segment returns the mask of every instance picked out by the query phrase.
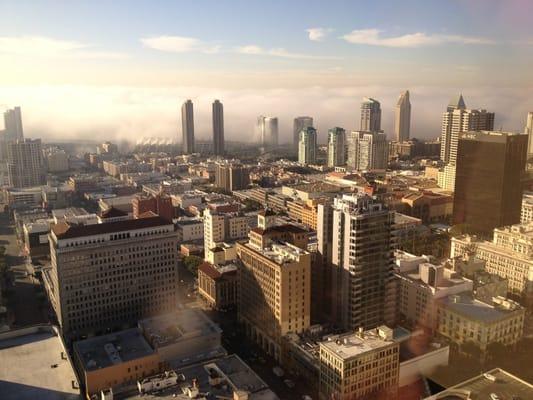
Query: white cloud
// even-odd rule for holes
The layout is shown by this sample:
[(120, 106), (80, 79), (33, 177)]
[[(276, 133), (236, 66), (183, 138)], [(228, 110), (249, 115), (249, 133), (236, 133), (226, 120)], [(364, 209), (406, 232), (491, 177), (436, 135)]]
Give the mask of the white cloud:
[(289, 52), (289, 51), (283, 48), (278, 48), (266, 49), (256, 45), (248, 45), (235, 48), (235, 52), (242, 54), (253, 55), (268, 56), (284, 58), (295, 59), (326, 59), (335, 60), (340, 59), (337, 57), (323, 56)]
[(309, 40), (314, 41), (323, 41), (327, 34), (331, 32), (333, 30), (330, 28), (323, 28), (317, 27), (319, 28), (310, 28), (305, 31), (308, 33)]
[(196, 38), (177, 36), (164, 36), (149, 37), (140, 39), (141, 43), (146, 47), (165, 52), (177, 53), (198, 52), (211, 54), (219, 52), (221, 46), (212, 46)]
[(355, 30), (341, 37), (343, 39), (350, 43), (357, 44), (402, 48), (438, 45), (453, 43), (458, 44), (495, 44), (491, 40), (483, 38), (455, 35), (424, 34), (420, 32), (398, 36), (388, 37), (381, 36), (382, 31), (377, 29), (365, 29), (363, 30)]
[(94, 46), (76, 41), (57, 39), (40, 36), (25, 36), (13, 37), (5, 36), (0, 38), (0, 53), (34, 56), (55, 57), (93, 58), (112, 58), (116, 59), (127, 57), (122, 53), (93, 50)]

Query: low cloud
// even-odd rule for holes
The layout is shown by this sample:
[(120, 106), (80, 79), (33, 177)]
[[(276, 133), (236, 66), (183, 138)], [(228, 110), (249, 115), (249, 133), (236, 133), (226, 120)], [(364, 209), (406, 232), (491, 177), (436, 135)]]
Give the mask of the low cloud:
[(317, 41), (319, 42), (324, 40), (325, 38), (332, 30), (331, 28), (323, 28), (317, 27), (319, 28), (310, 28), (305, 31), (308, 33), (309, 40), (313, 41)]
[(160, 51), (172, 53), (200, 52), (209, 54), (216, 53), (220, 50), (220, 47), (215, 45), (211, 45), (200, 40), (201, 39), (179, 36), (166, 36), (158, 36), (143, 38), (139, 40), (145, 47)]
[(316, 59), (335, 60), (340, 58), (335, 57), (316, 55), (306, 54), (291, 52), (283, 48), (278, 48), (266, 49), (256, 45), (248, 45), (235, 48), (235, 52), (241, 54), (250, 55), (267, 56), (284, 58), (293, 59)]
[(384, 37), (381, 30), (375, 29), (366, 29), (362, 30), (355, 30), (341, 37), (341, 38), (350, 43), (355, 44), (390, 47), (405, 48), (410, 48), (428, 46), (434, 46), (448, 44), (484, 45), (491, 44), (495, 43), (488, 39), (468, 36), (454, 35), (427, 34), (421, 32), (413, 33), (397, 36)]
[(84, 58), (95, 58), (99, 59), (104, 58), (112, 59), (127, 58), (126, 54), (116, 52), (102, 51), (89, 44), (83, 43), (77, 41), (58, 39), (40, 36), (21, 36), (17, 37), (11, 36), (0, 37), (0, 53), (29, 56), (34, 57), (61, 57)]
[(224, 103), (226, 140), (254, 141), (254, 125), (258, 115), (278, 116), (280, 123), (280, 143), (286, 143), (292, 141), (292, 120), (299, 115), (311, 115), (319, 132), (319, 142), (325, 142), (328, 128), (339, 125), (347, 130), (359, 129), (359, 105), (363, 96), (370, 96), (380, 101), (382, 106), (382, 126), (389, 137), (393, 137), (394, 106), (401, 91), (410, 89), (412, 108), (412, 136), (420, 138), (435, 138), (440, 134), (442, 113), (451, 98), (461, 91), (469, 108), (485, 108), (496, 113), (495, 128), (514, 131), (523, 131), (526, 115), (533, 105), (533, 89), (482, 87), (478, 88), (406, 87), (360, 86), (330, 88), (316, 87), (255, 90), (249, 89), (236, 90), (194, 87), (152, 88), (125, 87), (65, 86), (28, 86), (24, 87), (0, 87), (0, 103), (10, 107), (21, 105), (26, 137), (40, 137), (44, 140), (71, 140), (75, 139), (96, 140), (135, 141), (142, 137), (181, 138), (180, 105), (190, 97), (194, 104), (195, 128), (197, 138), (209, 140), (212, 134), (211, 105), (214, 99), (220, 99)]

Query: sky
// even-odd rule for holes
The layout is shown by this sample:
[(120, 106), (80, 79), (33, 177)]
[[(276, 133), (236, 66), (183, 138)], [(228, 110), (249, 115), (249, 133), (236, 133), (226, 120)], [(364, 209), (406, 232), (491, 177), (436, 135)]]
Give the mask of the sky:
[(142, 137), (175, 137), (181, 135), (179, 107), (188, 97), (194, 101), (197, 139), (208, 139), (211, 134), (211, 102), (218, 97), (224, 104), (226, 138), (230, 140), (253, 140), (254, 123), (258, 115), (278, 116), (280, 120), (280, 142), (291, 141), (292, 118), (301, 115), (313, 116), (323, 142), (330, 127), (340, 126), (350, 131), (359, 127), (359, 106), (363, 96), (373, 97), (382, 103), (382, 127), (389, 136), (393, 135), (393, 108), (401, 91), (410, 89), (412, 108), (412, 137), (431, 138), (439, 136), (442, 114), (450, 98), (462, 93), (469, 108), (485, 108), (496, 113), (496, 128), (523, 131), (527, 111), (533, 110), (533, 23), (533, 0), (370, 1), (258, 0), (135, 1), (49, 1), (1, 0), (0, 5), (0, 109), (21, 105), (26, 136), (54, 140), (60, 139), (133, 140)]

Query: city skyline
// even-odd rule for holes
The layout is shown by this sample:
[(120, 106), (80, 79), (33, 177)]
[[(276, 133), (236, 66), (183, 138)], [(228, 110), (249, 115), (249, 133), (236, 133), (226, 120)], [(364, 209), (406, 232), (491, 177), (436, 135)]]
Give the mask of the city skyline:
[[(73, 3), (61, 8), (66, 24), (50, 24), (54, 7), (5, 2), (0, 8), (7, 22), (0, 28), (0, 56), (5, 66), (0, 82), (3, 94), (0, 101), (4, 108), (20, 105), (25, 111), (27, 135), (53, 139), (64, 137), (127, 139), (132, 128), (140, 130), (139, 136), (172, 137), (176, 118), (172, 108), (190, 97), (198, 106), (197, 138), (202, 139), (210, 136), (209, 104), (217, 98), (227, 105), (225, 137), (229, 140), (248, 138), (256, 115), (277, 115), (280, 119), (280, 143), (290, 142), (290, 125), (297, 115), (313, 115), (320, 142), (325, 142), (327, 129), (339, 125), (348, 131), (358, 128), (352, 114), (363, 96), (379, 99), (383, 109), (383, 131), (393, 138), (393, 108), (399, 92), (409, 89), (414, 98), (411, 137), (427, 138), (439, 136), (439, 108), (455, 93), (464, 92), (474, 106), (481, 104), (498, 111), (496, 126), (513, 131), (523, 130), (525, 116), (532, 106), (532, 80), (526, 69), (531, 61), (532, 28), (524, 19), (533, 6), (525, 2), (485, 3), (476, 2), (435, 4), (413, 1), (418, 13), (410, 12), (413, 7), (387, 4), (375, 4), (362, 9), (355, 3), (336, 2), (327, 6), (316, 3), (271, 4), (260, 11), (264, 19), (277, 18), (276, 26), (257, 26), (251, 22), (257, 11), (257, 5), (233, 2), (227, 8), (213, 2), (209, 8), (191, 4), (181, 7), (165, 1), (158, 8), (141, 1), (131, 8), (120, 2), (91, 7)], [(130, 20), (118, 32), (114, 24), (127, 11)], [(88, 21), (94, 16), (99, 22), (98, 30)], [(143, 18), (149, 6), (152, 19)], [(296, 15), (302, 22), (296, 26), (293, 22)], [(54, 105), (44, 110), (43, 103)], [(389, 15), (396, 15), (392, 25)], [(245, 23), (232, 24), (237, 19)]]

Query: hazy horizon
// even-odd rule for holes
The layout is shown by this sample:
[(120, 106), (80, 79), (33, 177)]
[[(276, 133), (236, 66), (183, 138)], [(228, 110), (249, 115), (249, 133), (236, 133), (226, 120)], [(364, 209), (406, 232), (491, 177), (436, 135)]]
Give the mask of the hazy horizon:
[[(254, 124), (258, 115), (278, 116), (280, 123), (280, 143), (292, 141), (292, 119), (300, 114), (313, 116), (322, 143), (329, 128), (338, 125), (350, 131), (359, 127), (359, 105), (363, 96), (375, 97), (383, 105), (382, 127), (389, 138), (393, 138), (393, 107), (400, 93), (408, 88), (411, 92), (412, 112), (411, 137), (434, 139), (440, 134), (441, 116), (451, 98), (462, 92), (468, 108), (484, 108), (496, 113), (495, 129), (523, 131), (527, 112), (533, 110), (533, 77), (529, 70), (533, 57), (533, 30), (527, 16), (533, 14), (533, 1), (456, 1), (433, 3), (412, 0), (401, 4), (335, 1), (326, 3), (311, 1), (272, 2), (265, 6), (243, 1), (219, 2), (209, 1), (196, 4), (163, 1), (155, 8), (148, 2), (93, 2), (89, 4), (73, 2), (56, 7), (38, 2), (3, 2), (0, 8), (4, 21), (0, 29), (0, 60), (3, 66), (0, 76), (0, 109), (21, 105), (26, 136), (51, 140), (77, 138), (120, 140), (146, 136), (165, 137), (181, 136), (179, 109), (185, 99), (192, 98), (195, 108), (196, 138), (211, 138), (211, 102), (218, 97), (224, 104), (226, 139), (253, 141)], [(58, 10), (61, 14), (61, 24), (55, 23)]]

